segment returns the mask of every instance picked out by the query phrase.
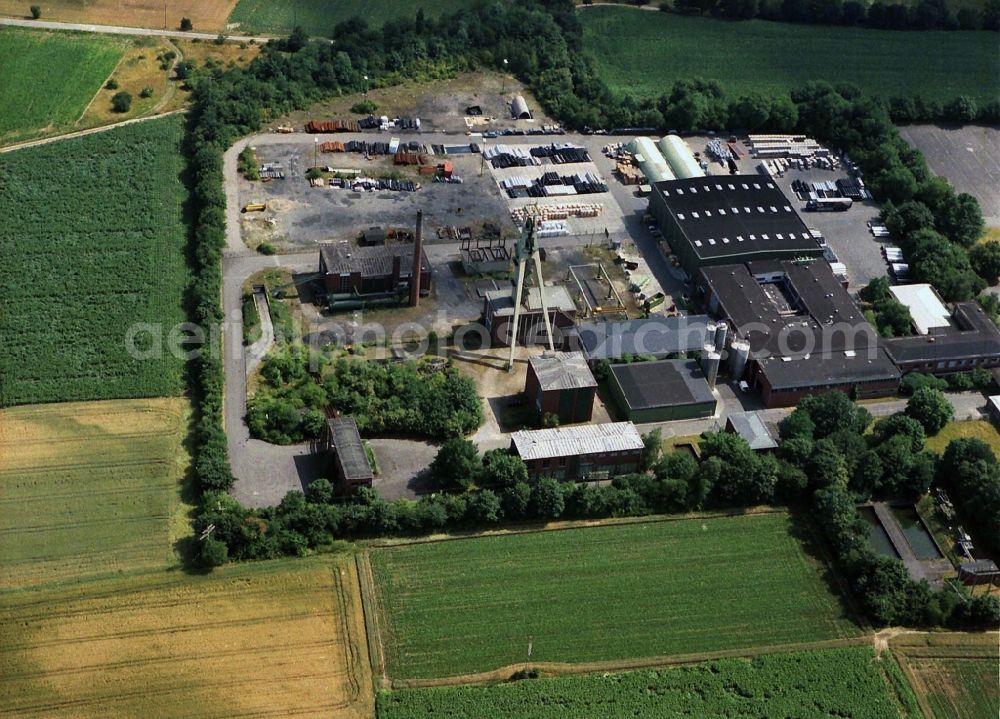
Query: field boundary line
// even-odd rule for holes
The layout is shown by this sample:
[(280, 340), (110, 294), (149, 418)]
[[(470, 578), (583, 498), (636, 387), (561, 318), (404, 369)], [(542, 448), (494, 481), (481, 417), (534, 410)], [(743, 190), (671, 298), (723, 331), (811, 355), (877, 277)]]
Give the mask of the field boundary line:
[(779, 514), (792, 515), (787, 508), (762, 506), (757, 508), (725, 510), (703, 513), (671, 514), (658, 514), (632, 517), (609, 518), (594, 520), (568, 520), (561, 522), (551, 522), (541, 525), (536, 523), (514, 524), (502, 529), (460, 534), (443, 534), (414, 538), (392, 538), (381, 540), (369, 540), (366, 544), (369, 549), (388, 549), (405, 546), (464, 540), (532, 534), (653, 523), (707, 519), (760, 516)]
[[(913, 690), (914, 697), (920, 710), (926, 719), (935, 719), (935, 714), (926, 701), (926, 694), (928, 689), (923, 680), (919, 678), (904, 654), (896, 654), (890, 649), (889, 654), (891, 659), (897, 663), (905, 678)], [(891, 686), (895, 695), (895, 689), (888, 677), (886, 677), (886, 682)]]
[(112, 130), (121, 127), (142, 122), (168, 117), (173, 115), (186, 113), (188, 109), (184, 108), (156, 115), (151, 115), (125, 120), (120, 122), (48, 137), (35, 139), (0, 147), (0, 155), (18, 150), (47, 144), (58, 141), (73, 139)]
[[(871, 640), (870, 635), (866, 633), (859, 636), (809, 642), (774, 645), (688, 654), (580, 663), (550, 662), (531, 662), (529, 666), (539, 669), (545, 676), (563, 676), (586, 673), (627, 671), (639, 669), (687, 665), (728, 658), (747, 658), (775, 654), (869, 645)], [(391, 689), (424, 688), (499, 683), (508, 680), (513, 673), (525, 667), (525, 662), (521, 662), (482, 672), (431, 679), (391, 679)]]
[(73, 125), (76, 126), (81, 122), (89, 109), (101, 93), (105, 88), (107, 84), (122, 65), (129, 50), (127, 44), (123, 43), (119, 43), (123, 48), (122, 54), (115, 66), (94, 94)]
[(376, 684), (384, 684), (388, 682), (388, 678), (385, 665), (384, 650), (381, 638), (376, 590), (370, 562), (367, 550), (355, 554), (355, 559), (362, 609), (369, 661), (372, 672), (373, 688), (377, 690)]

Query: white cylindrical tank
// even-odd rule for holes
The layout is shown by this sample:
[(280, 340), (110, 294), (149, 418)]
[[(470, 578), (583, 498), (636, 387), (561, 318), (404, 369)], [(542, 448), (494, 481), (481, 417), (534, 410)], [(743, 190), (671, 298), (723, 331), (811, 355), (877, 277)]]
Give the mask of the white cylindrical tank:
[(729, 357), (732, 379), (736, 381), (742, 379), (745, 374), (750, 352), (750, 346), (749, 342), (742, 340), (735, 340), (731, 343)]
[(706, 345), (702, 353), (700, 364), (705, 376), (706, 380), (710, 387), (714, 388), (716, 385), (720, 362), (721, 357), (719, 353), (714, 350), (711, 345)]
[(678, 178), (685, 179), (696, 177), (703, 177), (704, 173), (685, 142), (678, 135), (668, 135), (659, 140), (659, 147), (662, 152), (662, 156), (666, 159), (670, 166), (674, 175)]

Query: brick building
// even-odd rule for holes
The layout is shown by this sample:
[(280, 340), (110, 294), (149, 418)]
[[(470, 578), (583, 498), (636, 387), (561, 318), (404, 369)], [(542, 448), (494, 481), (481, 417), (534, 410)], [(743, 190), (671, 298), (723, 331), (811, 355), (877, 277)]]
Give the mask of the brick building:
[[(408, 291), (412, 274), (414, 249), (412, 245), (404, 244), (354, 247), (349, 241), (320, 243), (319, 271), (322, 276), (326, 290), (330, 295), (349, 296), (383, 295), (394, 293), (403, 294)], [(420, 282), (421, 296), (430, 293), (432, 273), (426, 254), (421, 251), (421, 277)]]
[(580, 425), (547, 429), (517, 431), (512, 434), (510, 451), (524, 461), (532, 478), (551, 477), (562, 480), (596, 481), (609, 479), (615, 476), (636, 472), (642, 460), (644, 445), (638, 432), (631, 422)]
[(560, 424), (571, 424), (591, 421), (597, 383), (582, 352), (548, 352), (530, 358), (526, 379), (525, 392), (528, 401), (535, 410), (539, 419), (551, 414), (557, 416)]

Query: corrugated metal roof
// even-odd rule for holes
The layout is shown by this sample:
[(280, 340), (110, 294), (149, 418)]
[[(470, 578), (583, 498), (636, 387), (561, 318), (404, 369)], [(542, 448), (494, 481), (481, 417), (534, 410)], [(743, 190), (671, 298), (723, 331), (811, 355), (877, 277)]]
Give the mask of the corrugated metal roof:
[(732, 425), (735, 432), (747, 442), (753, 450), (760, 450), (777, 448), (778, 444), (756, 412), (745, 412), (728, 415), (727, 421)]
[(582, 352), (546, 352), (541, 355), (530, 357), (529, 362), (539, 382), (542, 391), (548, 391), (579, 388), (596, 387), (597, 383)]
[(336, 460), (340, 465), (344, 478), (348, 481), (372, 480), (373, 475), (356, 422), (352, 416), (343, 416), (334, 418), (327, 418), (327, 424), (331, 443), (336, 453)]
[(574, 426), (535, 430), (523, 430), (512, 433), (512, 441), (519, 456), (526, 461), (532, 460), (634, 450), (643, 448), (642, 440), (635, 426), (629, 421), (603, 424)]
[(930, 284), (925, 284), (898, 285), (890, 286), (890, 291), (900, 303), (908, 307), (914, 325), (918, 334), (925, 335), (934, 327), (951, 327), (950, 316), (949, 312)]

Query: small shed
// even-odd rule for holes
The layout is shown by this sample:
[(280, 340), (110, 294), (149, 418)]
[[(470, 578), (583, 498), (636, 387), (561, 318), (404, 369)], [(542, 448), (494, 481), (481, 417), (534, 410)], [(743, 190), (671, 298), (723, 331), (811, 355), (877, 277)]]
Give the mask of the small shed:
[(777, 448), (778, 443), (757, 412), (743, 412), (729, 415), (726, 421), (726, 431), (737, 434), (746, 441), (753, 451), (770, 451)]
[(514, 119), (525, 120), (532, 120), (532, 115), (525, 100), (522, 95), (516, 95), (511, 102), (511, 114)]
[(353, 490), (359, 487), (371, 487), (374, 478), (356, 422), (352, 416), (333, 417), (327, 419), (327, 450), (331, 457), (336, 481), (342, 486)]
[(997, 424), (1000, 424), (1000, 395), (994, 395), (987, 398), (987, 410), (992, 421)]
[(385, 230), (381, 227), (371, 227), (362, 231), (362, 241), (364, 245), (369, 246), (384, 245), (386, 239)]
[(974, 561), (962, 563), (959, 567), (959, 577), (962, 582), (967, 585), (979, 585), (1000, 584), (1000, 570), (993, 560), (985, 559), (979, 559)]
[(446, 160), (437, 165), (437, 173), (441, 176), (447, 178), (452, 177), (453, 171), (453, 162)]

